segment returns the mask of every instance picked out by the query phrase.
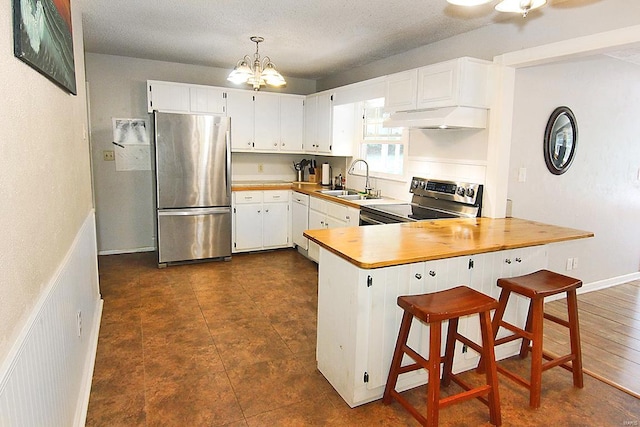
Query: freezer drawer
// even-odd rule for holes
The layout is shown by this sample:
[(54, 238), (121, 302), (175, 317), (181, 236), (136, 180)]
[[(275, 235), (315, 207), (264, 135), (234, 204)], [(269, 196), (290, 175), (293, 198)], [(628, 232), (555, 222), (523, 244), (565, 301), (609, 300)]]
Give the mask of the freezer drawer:
[(229, 206), (219, 208), (207, 208), (176, 210), (158, 210), (158, 264), (164, 264), (174, 262), (212, 258), (231, 257), (231, 210)]

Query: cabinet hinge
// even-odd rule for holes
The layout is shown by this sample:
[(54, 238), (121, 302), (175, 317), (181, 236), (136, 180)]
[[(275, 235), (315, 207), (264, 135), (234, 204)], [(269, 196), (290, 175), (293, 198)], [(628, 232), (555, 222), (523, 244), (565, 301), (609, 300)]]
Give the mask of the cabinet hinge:
[(334, 95), (331, 95), (330, 97), (330, 101), (333, 101), (334, 99)]
[(255, 101), (255, 95), (253, 95), (252, 98), (253, 101)]
[(332, 145), (329, 146), (329, 151), (332, 151)]
[(233, 244), (234, 248), (236, 248), (237, 247), (235, 241)]
[(226, 99), (227, 98), (227, 94), (228, 93), (224, 92), (221, 94), (223, 95), (223, 99)]
[(233, 213), (236, 213), (236, 209), (235, 206), (233, 209)]
[(364, 383), (368, 383), (369, 381), (369, 376), (368, 372), (364, 372), (363, 381)]
[(372, 285), (373, 278), (370, 276), (368, 276), (367, 279), (367, 287), (371, 287)]
[(468, 268), (469, 269), (473, 269), (474, 267), (474, 263), (473, 259), (469, 259)]

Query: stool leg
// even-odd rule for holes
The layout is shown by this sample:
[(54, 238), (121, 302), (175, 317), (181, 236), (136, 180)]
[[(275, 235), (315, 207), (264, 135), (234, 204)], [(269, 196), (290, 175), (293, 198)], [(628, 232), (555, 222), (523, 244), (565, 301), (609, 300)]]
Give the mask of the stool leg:
[(444, 363), (441, 384), (446, 387), (450, 384), (452, 373), (452, 367), (455, 350), (455, 345), (457, 338), (457, 332), (458, 322), (459, 318), (453, 318), (449, 320), (445, 353)]
[(441, 321), (429, 323), (429, 333), (430, 331), (429, 346), (428, 373), (427, 397), (426, 401), (427, 411), (427, 426), (438, 427), (439, 406), (440, 396), (440, 375), (441, 353)]
[(583, 388), (583, 374), (580, 337), (579, 329), (578, 312), (576, 290), (574, 289), (567, 292), (567, 297), (568, 313), (571, 347), (571, 351), (574, 357), (572, 364), (573, 381), (574, 387)]
[(495, 361), (495, 353), (493, 332), (491, 328), (491, 318), (489, 312), (479, 313), (482, 339), (482, 351), (485, 361), (486, 383), (491, 386), (491, 390), (488, 396), (488, 404), (490, 412), (490, 419), (491, 423), (497, 426), (501, 426), (501, 415), (498, 384), (497, 371)]
[[(509, 290), (503, 289), (500, 294), (498, 305), (493, 317), (492, 325), (493, 341), (496, 339), (499, 329), (502, 318), (505, 312), (508, 301), (511, 291)], [(485, 357), (481, 356), (476, 370), (477, 373), (484, 373), (484, 358)]]
[[(530, 340), (523, 336), (522, 340), (519, 356), (523, 359), (527, 357), (529, 350)], [(525, 330), (528, 332), (532, 332), (532, 304), (530, 303), (529, 305), (527, 318), (525, 326)]]
[(391, 403), (392, 399), (391, 392), (395, 389), (404, 353), (403, 348), (407, 341), (413, 316), (410, 312), (404, 311), (402, 320), (390, 369), (383, 397), (383, 403), (387, 404)]
[(541, 394), (542, 365), (543, 357), (543, 316), (544, 318), (543, 308), (544, 298), (534, 298), (531, 300), (532, 312), (532, 334), (533, 338), (532, 349), (531, 376), (530, 389), (530, 407), (537, 408), (540, 406)]

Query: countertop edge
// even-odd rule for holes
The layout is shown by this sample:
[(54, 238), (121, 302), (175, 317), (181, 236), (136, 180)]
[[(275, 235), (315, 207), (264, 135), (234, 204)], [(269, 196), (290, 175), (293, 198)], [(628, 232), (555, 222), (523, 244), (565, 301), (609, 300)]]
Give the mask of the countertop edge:
[[(372, 269), (395, 266), (462, 256), (475, 255), (480, 254), (527, 247), (538, 246), (572, 240), (594, 237), (594, 233), (586, 231), (551, 225), (533, 221), (514, 218), (510, 219), (520, 222), (524, 225), (528, 224), (547, 227), (551, 229), (562, 229), (570, 233), (556, 237), (545, 236), (545, 237), (527, 239), (526, 241), (518, 240), (511, 244), (485, 244), (479, 247), (458, 250), (454, 249), (432, 253), (421, 254), (418, 256), (406, 256), (396, 259), (386, 259), (374, 262), (369, 262), (363, 261), (343, 251), (337, 249), (331, 246), (319, 239), (307, 233), (308, 230), (304, 232), (304, 236), (327, 250), (344, 259), (359, 268), (364, 269)], [(445, 221), (460, 221), (457, 219), (451, 220), (440, 220), (436, 222)], [(493, 221), (493, 219), (487, 218), (481, 218), (485, 221)], [(438, 233), (434, 229), (433, 233)]]

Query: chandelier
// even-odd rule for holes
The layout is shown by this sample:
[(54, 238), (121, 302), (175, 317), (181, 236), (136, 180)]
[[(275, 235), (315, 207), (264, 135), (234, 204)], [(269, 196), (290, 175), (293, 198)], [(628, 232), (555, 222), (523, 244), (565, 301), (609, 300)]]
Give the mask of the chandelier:
[[(536, 9), (546, 4), (548, 0), (501, 0), (495, 7), (496, 10), (500, 12), (510, 12), (522, 14), (525, 18), (530, 11)], [(488, 3), (494, 0), (446, 0), (452, 4), (462, 6), (474, 6)]]
[(268, 85), (278, 87), (285, 85), (286, 82), (281, 74), (276, 70), (275, 65), (267, 55), (261, 60), (258, 50), (259, 44), (264, 41), (264, 37), (253, 36), (249, 39), (256, 44), (256, 49), (253, 60), (248, 54), (239, 60), (234, 69), (229, 75), (227, 80), (235, 84), (241, 84), (246, 83), (252, 85), (254, 90), (258, 91), (261, 86)]

